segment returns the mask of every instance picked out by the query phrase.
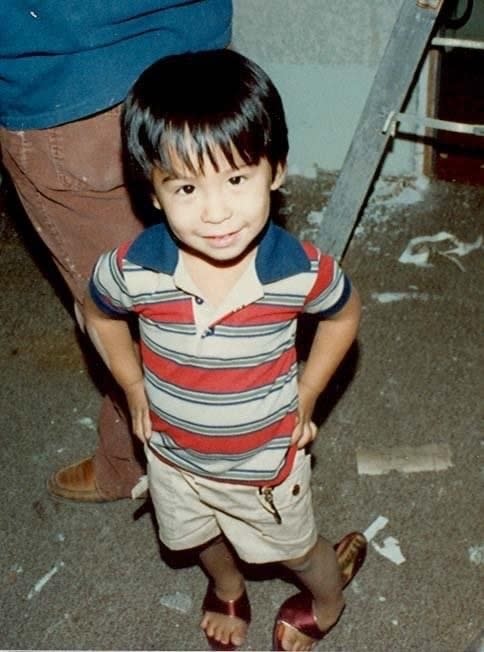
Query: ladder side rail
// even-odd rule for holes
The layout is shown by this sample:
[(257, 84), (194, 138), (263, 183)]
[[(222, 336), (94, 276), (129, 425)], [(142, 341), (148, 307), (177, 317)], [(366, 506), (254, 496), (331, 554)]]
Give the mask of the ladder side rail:
[(319, 247), (331, 253), (338, 259), (342, 257), (355, 226), (361, 209), (367, 197), (390, 138), (390, 133), (383, 133), (382, 129), (386, 118), (395, 107), (401, 108), (408, 94), (426, 49), (442, 5), (424, 8), (409, 0), (403, 0), (402, 5), (374, 79), (353, 138), (329, 201), (316, 240)]

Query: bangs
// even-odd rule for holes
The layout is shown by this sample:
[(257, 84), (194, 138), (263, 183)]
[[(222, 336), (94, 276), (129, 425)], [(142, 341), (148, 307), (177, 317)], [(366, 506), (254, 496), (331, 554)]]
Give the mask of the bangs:
[(207, 159), (218, 173), (221, 153), (231, 168), (236, 169), (241, 166), (240, 160), (245, 165), (257, 165), (266, 153), (263, 143), (256, 141), (261, 140), (247, 129), (240, 129), (240, 125), (235, 125), (225, 119), (220, 125), (196, 124), (191, 120), (182, 123), (178, 121), (171, 121), (165, 128), (161, 130), (158, 142), (156, 161), (160, 168), (172, 174), (178, 172), (180, 164), (191, 173), (195, 175), (203, 174)]

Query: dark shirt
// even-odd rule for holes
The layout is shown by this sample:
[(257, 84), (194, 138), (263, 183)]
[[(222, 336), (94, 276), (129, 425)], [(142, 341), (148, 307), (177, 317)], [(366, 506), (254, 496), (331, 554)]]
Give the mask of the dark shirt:
[(229, 43), (231, 35), (232, 1), (227, 0), (33, 0), (27, 3), (22, 0), (0, 1), (0, 125), (15, 130), (46, 128), (83, 118), (107, 109), (123, 101), (132, 84), (146, 67), (162, 56), (184, 52), (224, 47)]

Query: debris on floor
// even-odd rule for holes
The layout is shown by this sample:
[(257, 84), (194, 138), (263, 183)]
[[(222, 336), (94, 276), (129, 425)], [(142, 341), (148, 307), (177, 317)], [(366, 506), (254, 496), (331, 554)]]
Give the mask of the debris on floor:
[(469, 558), (471, 562), (477, 565), (484, 565), (484, 544), (473, 546), (469, 547)]
[(407, 292), (375, 292), (371, 293), (371, 298), (378, 302), (383, 304), (395, 302), (405, 300), (414, 300), (427, 301), (430, 297), (429, 293), (413, 291), (409, 291)]
[(462, 257), (482, 247), (483, 239), (480, 234), (473, 243), (466, 243), (461, 241), (454, 235), (446, 231), (442, 231), (434, 235), (425, 235), (412, 238), (399, 258), (399, 262), (406, 264), (412, 264), (423, 267), (430, 267), (433, 265), (431, 261), (432, 256), (439, 255), (447, 258), (453, 262), (463, 271), (465, 271), (464, 265), (455, 257)]
[(389, 536), (383, 541), (383, 545), (380, 545), (373, 541), (372, 544), (373, 548), (380, 554), (396, 564), (399, 565), (406, 561), (400, 549), (399, 542), (396, 538)]
[(386, 527), (389, 521), (387, 517), (382, 516), (378, 516), (376, 520), (371, 523), (369, 527), (365, 530), (364, 535), (367, 541), (370, 542), (375, 536), (379, 531)]
[(406, 560), (401, 551), (398, 539), (392, 536), (386, 537), (381, 546), (373, 540), (378, 533), (387, 526), (389, 519), (383, 516), (378, 516), (365, 531), (364, 535), (368, 542), (371, 543), (376, 552), (398, 565), (402, 564)]
[(173, 610), (179, 611), (186, 614), (190, 612), (192, 608), (192, 601), (191, 597), (187, 594), (176, 591), (175, 593), (163, 595), (160, 599), (160, 603), (161, 605)]
[(28, 595), (26, 599), (30, 600), (37, 594), (41, 592), (44, 587), (51, 579), (64, 565), (64, 561), (59, 561), (53, 566), (49, 572), (45, 574), (42, 578), (38, 580)]
[(429, 444), (415, 447), (408, 446), (368, 449), (358, 449), (356, 454), (357, 460), (358, 474), (380, 475), (395, 471), (406, 473), (411, 473), (427, 471), (443, 471), (453, 466), (451, 448), (445, 444)]

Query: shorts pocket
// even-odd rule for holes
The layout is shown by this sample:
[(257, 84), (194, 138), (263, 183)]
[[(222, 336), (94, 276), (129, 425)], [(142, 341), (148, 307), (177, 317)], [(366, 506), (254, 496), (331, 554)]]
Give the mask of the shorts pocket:
[(311, 455), (301, 450), (296, 456), (294, 468), (284, 482), (273, 488), (273, 495), (274, 503), (277, 508), (283, 509), (298, 502), (303, 499), (310, 490), (311, 474)]
[(282, 512), (292, 509), (302, 501), (311, 499), (310, 485), (311, 479), (311, 456), (304, 451), (299, 451), (296, 456), (293, 469), (288, 477), (281, 484), (271, 488), (262, 488), (258, 490), (258, 500), (267, 512), (271, 513), (277, 522), (280, 522)]

